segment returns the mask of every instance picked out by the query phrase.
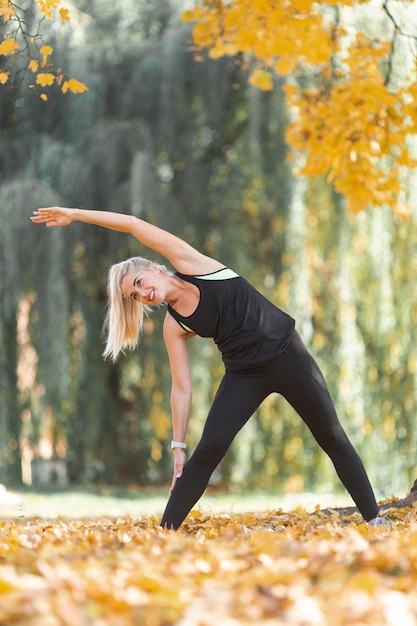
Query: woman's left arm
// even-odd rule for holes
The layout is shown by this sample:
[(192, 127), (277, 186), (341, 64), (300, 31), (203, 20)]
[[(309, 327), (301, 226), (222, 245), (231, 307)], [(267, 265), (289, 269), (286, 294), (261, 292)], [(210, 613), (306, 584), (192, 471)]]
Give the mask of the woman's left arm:
[[(192, 395), (192, 383), (187, 341), (196, 334), (189, 333), (182, 329), (173, 317), (167, 312), (164, 323), (164, 338), (168, 353), (172, 378), (171, 397), (171, 407), (173, 430), (173, 441), (185, 443), (187, 429), (191, 407)], [(181, 477), (186, 460), (185, 450), (176, 446), (173, 450), (174, 458), (174, 471), (170, 491), (172, 492), (177, 480)]]

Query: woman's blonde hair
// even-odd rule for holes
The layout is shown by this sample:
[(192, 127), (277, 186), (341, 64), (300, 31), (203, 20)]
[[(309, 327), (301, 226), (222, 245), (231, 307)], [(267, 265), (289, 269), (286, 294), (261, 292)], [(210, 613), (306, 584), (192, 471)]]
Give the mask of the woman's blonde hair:
[(170, 273), (165, 266), (141, 257), (133, 257), (112, 266), (109, 271), (108, 275), (107, 298), (107, 310), (104, 324), (104, 328), (107, 333), (106, 345), (102, 355), (104, 359), (110, 358), (114, 363), (120, 352), (126, 348), (133, 349), (137, 347), (145, 316), (153, 308), (123, 294), (121, 286), (125, 276), (131, 273), (149, 269), (158, 269), (166, 273)]

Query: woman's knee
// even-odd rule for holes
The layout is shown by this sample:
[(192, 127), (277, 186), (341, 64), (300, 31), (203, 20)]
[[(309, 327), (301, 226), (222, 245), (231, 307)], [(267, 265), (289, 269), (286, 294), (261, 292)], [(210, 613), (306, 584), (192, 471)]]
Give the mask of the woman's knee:
[(229, 446), (223, 442), (219, 441), (214, 440), (210, 441), (200, 441), (193, 455), (193, 462), (198, 465), (211, 466), (215, 467), (219, 463), (226, 453)]
[(345, 456), (351, 454), (354, 450), (352, 445), (347, 436), (343, 435), (326, 441), (321, 444), (322, 448), (326, 451), (328, 455), (332, 458)]

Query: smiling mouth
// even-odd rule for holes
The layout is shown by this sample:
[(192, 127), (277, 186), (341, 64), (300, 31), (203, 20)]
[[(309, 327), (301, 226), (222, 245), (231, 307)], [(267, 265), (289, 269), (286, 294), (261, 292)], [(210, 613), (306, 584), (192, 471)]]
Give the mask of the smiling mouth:
[(156, 290), (152, 289), (148, 296), (148, 301), (151, 302), (154, 300), (155, 296), (155, 291)]

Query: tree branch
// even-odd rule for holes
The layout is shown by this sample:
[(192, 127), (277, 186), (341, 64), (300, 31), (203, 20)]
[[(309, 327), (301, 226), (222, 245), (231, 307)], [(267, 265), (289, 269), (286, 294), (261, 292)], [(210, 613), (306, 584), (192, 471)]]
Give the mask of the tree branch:
[(393, 59), (395, 50), (395, 46), (397, 41), (398, 36), (415, 40), (417, 43), (417, 36), (403, 31), (400, 25), (388, 6), (389, 0), (384, 0), (383, 5), (383, 9), (388, 18), (391, 22), (394, 28), (394, 33), (393, 35), (391, 49), (388, 60), (388, 68), (387, 75), (384, 82), (384, 86), (388, 86), (391, 78), (393, 67)]
[[(397, 509), (413, 507), (417, 501), (417, 480), (416, 478), (409, 494), (405, 497), (401, 499), (397, 499), (395, 498), (389, 501), (384, 502), (380, 507), (382, 513), (391, 509)], [(330, 515), (335, 512), (342, 516), (346, 516), (348, 517), (358, 511), (357, 507), (352, 506), (352, 507), (331, 508), (319, 510), (318, 513), (322, 513), (326, 515)]]

